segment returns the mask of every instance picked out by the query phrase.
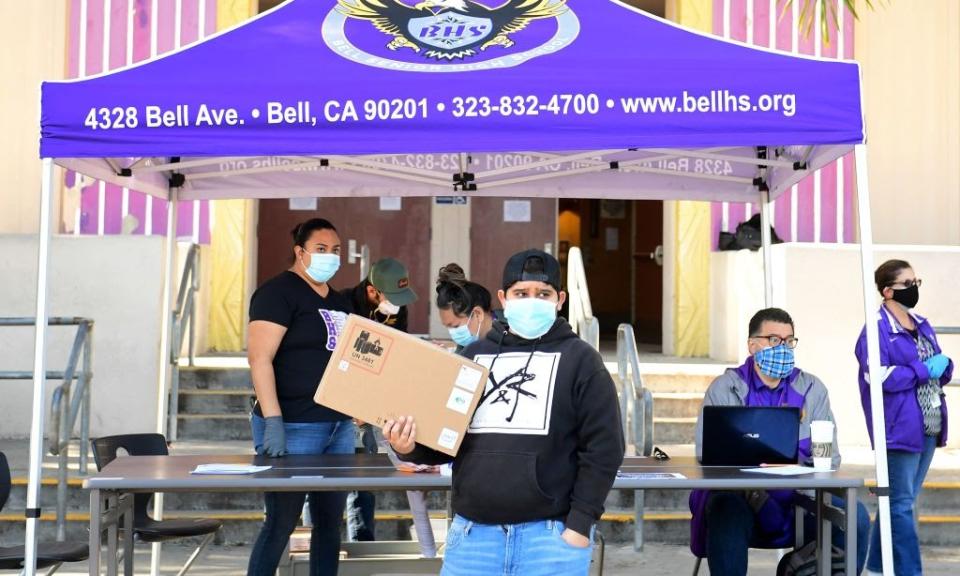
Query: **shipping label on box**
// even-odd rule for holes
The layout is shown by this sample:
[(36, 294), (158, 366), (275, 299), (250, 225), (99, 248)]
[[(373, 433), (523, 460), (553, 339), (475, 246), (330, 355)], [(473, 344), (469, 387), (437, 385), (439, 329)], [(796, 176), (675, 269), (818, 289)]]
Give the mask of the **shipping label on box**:
[(350, 345), (344, 361), (379, 375), (382, 371), (392, 347), (393, 338), (380, 333), (373, 332), (363, 326), (356, 325), (345, 334)]
[(363, 421), (379, 426), (400, 416), (413, 415), (417, 425), (417, 443), (454, 456), (458, 451), (484, 388), (488, 375), (487, 368), (433, 344), (362, 317), (351, 315), (348, 319), (314, 398), (316, 402)]

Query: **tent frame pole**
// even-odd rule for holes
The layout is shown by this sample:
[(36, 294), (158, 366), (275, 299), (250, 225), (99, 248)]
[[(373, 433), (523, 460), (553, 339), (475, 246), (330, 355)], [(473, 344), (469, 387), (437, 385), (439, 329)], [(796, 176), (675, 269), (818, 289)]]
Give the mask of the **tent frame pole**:
[[(157, 394), (156, 432), (166, 437), (168, 417), (168, 390), (170, 379), (171, 340), (170, 336), (172, 287), (175, 269), (177, 264), (177, 246), (178, 188), (171, 188), (168, 196), (167, 213), (167, 223), (164, 253), (164, 263), (162, 275), (161, 332), (158, 385)], [(159, 576), (161, 558), (161, 543), (157, 542), (151, 546), (151, 576)], [(156, 493), (153, 499), (153, 519), (163, 520), (163, 493)]]
[(772, 251), (771, 247), (772, 239), (770, 224), (770, 191), (765, 189), (760, 192), (761, 235), (764, 278), (764, 298), (765, 308), (769, 308), (773, 306), (773, 292)]
[[(39, 243), (38, 247), (35, 328), (35, 339), (32, 400), (33, 410), (30, 437), (30, 464), (27, 495), (26, 515), (25, 548), (23, 573), (27, 576), (36, 576), (37, 547), (40, 509), (40, 486), (42, 470), (43, 442), (45, 425), (46, 343), (46, 332), (48, 320), (49, 270), (49, 250), (51, 239), (51, 219), (53, 198), (52, 191), (54, 175), (54, 166), (52, 158), (43, 158), (40, 209)], [(87, 446), (81, 446), (81, 450), (85, 450)]]
[(858, 217), (862, 273), (862, 281), (869, 374), (870, 394), (876, 474), (876, 492), (878, 496), (878, 510), (880, 530), (883, 573), (888, 576), (894, 574), (893, 563), (891, 523), (889, 501), (889, 482), (881, 365), (880, 361), (879, 330), (874, 307), (873, 286), (874, 261), (872, 229), (868, 180), (866, 144), (859, 144), (855, 146)]

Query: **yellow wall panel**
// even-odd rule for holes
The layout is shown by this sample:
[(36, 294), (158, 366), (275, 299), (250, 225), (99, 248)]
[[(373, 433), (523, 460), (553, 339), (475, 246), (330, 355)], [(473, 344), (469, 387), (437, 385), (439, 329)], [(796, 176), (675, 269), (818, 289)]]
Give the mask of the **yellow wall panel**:
[[(710, 204), (706, 202), (679, 201), (670, 204), (675, 208), (667, 213), (667, 217), (673, 219), (674, 236), (668, 240), (674, 242), (673, 250), (668, 252), (674, 254), (673, 271), (673, 290), (672, 313), (664, 316), (673, 319), (672, 348), (675, 355), (683, 357), (703, 357), (709, 355), (709, 307), (711, 231)], [(667, 0), (667, 17), (682, 25), (705, 32), (710, 32), (712, 27), (712, 0)]]
[[(251, 243), (246, 240), (250, 232), (254, 200), (220, 200), (211, 202), (212, 227), (211, 231), (210, 266), (206, 269), (210, 271), (210, 302), (208, 312), (207, 349), (220, 352), (237, 352), (245, 349), (245, 309), (248, 298), (247, 289), (247, 280), (253, 261)], [(217, 0), (217, 31), (232, 27), (257, 14), (257, 2), (253, 0)]]
[(710, 250), (711, 213), (709, 202), (680, 201), (675, 203), (674, 217), (676, 221), (674, 279), (674, 351), (678, 357), (704, 357), (709, 355), (709, 326)]

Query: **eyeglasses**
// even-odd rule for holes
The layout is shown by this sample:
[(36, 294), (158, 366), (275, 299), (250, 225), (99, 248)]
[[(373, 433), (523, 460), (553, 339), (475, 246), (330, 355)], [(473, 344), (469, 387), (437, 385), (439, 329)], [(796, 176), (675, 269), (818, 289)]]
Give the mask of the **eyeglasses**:
[(784, 343), (789, 349), (795, 349), (798, 344), (798, 339), (792, 336), (785, 339), (777, 335), (759, 335), (755, 336), (752, 336), (751, 339), (766, 339), (772, 347), (776, 347)]
[(906, 289), (912, 288), (914, 286), (921, 287), (922, 283), (922, 279), (916, 278), (918, 279), (908, 279), (902, 282), (896, 282), (888, 285), (888, 287), (893, 287), (898, 285), (902, 285)]

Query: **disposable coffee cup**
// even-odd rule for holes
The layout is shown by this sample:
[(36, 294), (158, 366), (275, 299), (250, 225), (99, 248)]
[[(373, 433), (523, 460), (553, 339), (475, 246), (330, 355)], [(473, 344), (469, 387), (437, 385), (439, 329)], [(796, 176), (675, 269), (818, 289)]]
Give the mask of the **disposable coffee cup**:
[(812, 453), (814, 468), (819, 471), (830, 471), (832, 468), (834, 423), (830, 421), (813, 421), (811, 424), (811, 437)]

